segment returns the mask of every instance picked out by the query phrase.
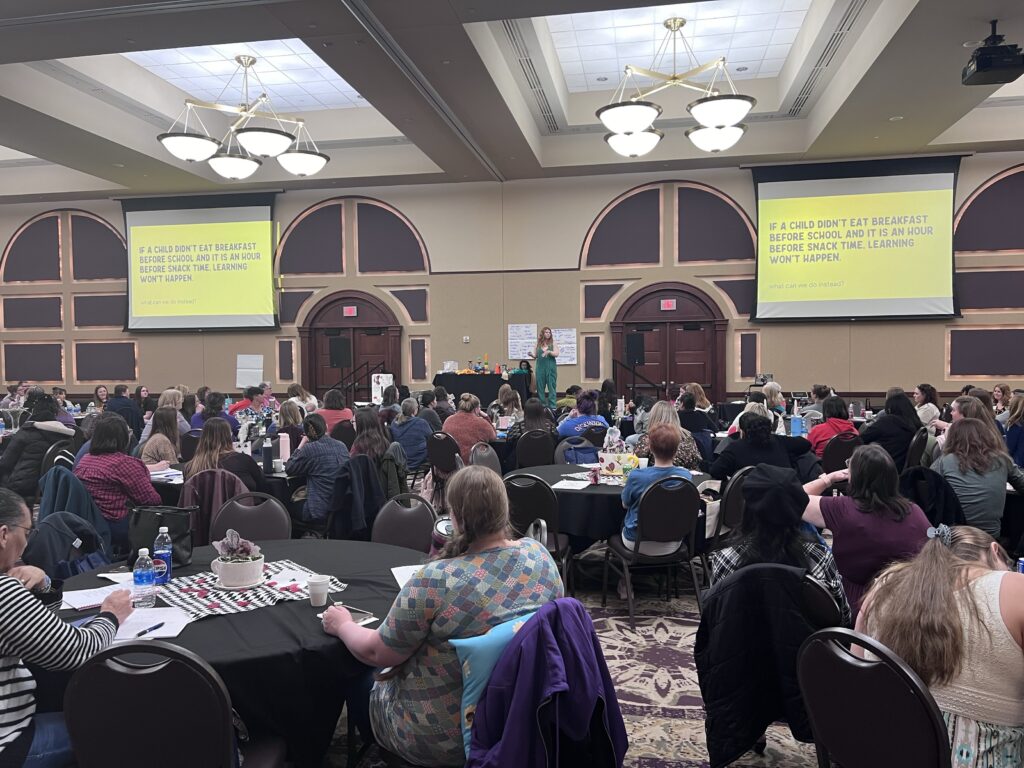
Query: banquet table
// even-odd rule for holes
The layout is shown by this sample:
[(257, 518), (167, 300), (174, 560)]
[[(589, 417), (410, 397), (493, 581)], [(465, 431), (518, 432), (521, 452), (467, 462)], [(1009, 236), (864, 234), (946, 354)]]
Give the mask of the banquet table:
[[(287, 601), (242, 613), (206, 617), (187, 625), (179, 636), (168, 641), (192, 651), (208, 662), (224, 680), (234, 707), (253, 733), (278, 735), (287, 741), (290, 761), (303, 766), (320, 766), (331, 741), (349, 689), (371, 671), (351, 654), (341, 641), (324, 633), (318, 614), (324, 610), (304, 601)], [(417, 564), (426, 560), (423, 552), (368, 542), (305, 539), (301, 540), (259, 542), (268, 562), (287, 559), (323, 574), (330, 574), (349, 586), (343, 592), (331, 594), (332, 599), (369, 611), (383, 621), (399, 591), (391, 567)], [(174, 570), (175, 578), (207, 571), (214, 553), (212, 547), (196, 548), (191, 565)], [(111, 585), (94, 572), (68, 579), (63, 586), (65, 591)], [(62, 611), (60, 615), (70, 621), (91, 612)]]
[(502, 384), (507, 383), (519, 394), (521, 402), (525, 403), (529, 396), (527, 384), (529, 377), (521, 374), (510, 374), (507, 381), (497, 374), (471, 374), (439, 373), (432, 379), (433, 387), (442, 386), (450, 394), (454, 396), (456, 405), (462, 393), (471, 393), (478, 397), (484, 410), (496, 399), (498, 390)]
[[(579, 489), (554, 489), (559, 505), (559, 532), (566, 534), (597, 540), (605, 539), (621, 531), (626, 511), (621, 502), (622, 486), (598, 484)], [(584, 466), (560, 464), (525, 468), (516, 472), (535, 475), (552, 486), (568, 475), (589, 471)], [(695, 485), (710, 478), (706, 475), (694, 472), (692, 477)]]
[[(282, 471), (264, 474), (268, 489), (268, 493), (276, 498), (287, 506), (294, 490), (286, 473)], [(160, 495), (162, 504), (177, 507), (183, 483), (173, 483), (156, 478), (152, 478), (152, 483)], [(183, 469), (184, 465), (173, 465), (177, 469)]]

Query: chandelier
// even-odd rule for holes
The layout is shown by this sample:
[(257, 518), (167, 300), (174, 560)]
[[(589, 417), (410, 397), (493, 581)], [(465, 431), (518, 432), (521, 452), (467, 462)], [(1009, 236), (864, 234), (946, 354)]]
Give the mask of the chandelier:
[[(656, 53), (650, 68), (626, 65), (623, 77), (609, 104), (596, 111), (596, 115), (610, 132), (604, 138), (613, 151), (625, 157), (638, 157), (651, 152), (665, 135), (652, 124), (663, 112), (661, 106), (649, 100), (653, 94), (674, 86), (695, 91), (703, 95), (688, 105), (687, 110), (698, 124), (684, 133), (698, 149), (707, 152), (719, 152), (733, 147), (745, 133), (747, 126), (741, 122), (756, 103), (754, 98), (738, 94), (726, 67), (726, 59), (722, 57), (701, 65), (682, 31), (685, 19), (673, 17), (664, 22), (667, 33)], [(677, 66), (680, 42), (693, 68), (679, 73)], [(672, 74), (657, 71), (668, 52), (671, 43)], [(690, 81), (694, 77), (713, 70), (714, 74), (706, 86)], [(657, 83), (645, 90), (639, 87), (634, 76), (649, 78)], [(722, 77), (731, 93), (721, 93), (716, 87)], [(636, 92), (627, 98), (627, 89)]]
[[(186, 99), (184, 108), (167, 132), (156, 137), (168, 152), (178, 159), (189, 162), (208, 162), (213, 171), (225, 179), (240, 180), (250, 177), (262, 166), (262, 158), (275, 158), (285, 171), (300, 177), (311, 176), (321, 171), (330, 158), (319, 150), (310, 136), (302, 118), (278, 115), (274, 109), (264, 86), (255, 70), (256, 56), (240, 55), (235, 57), (238, 67), (220, 93), (222, 97), (240, 71), (242, 79), (241, 91), (243, 103), (237, 106)], [(211, 136), (200, 116), (199, 110), (213, 110), (237, 116), (221, 140)], [(257, 97), (250, 99), (249, 88), (250, 72), (262, 90)]]

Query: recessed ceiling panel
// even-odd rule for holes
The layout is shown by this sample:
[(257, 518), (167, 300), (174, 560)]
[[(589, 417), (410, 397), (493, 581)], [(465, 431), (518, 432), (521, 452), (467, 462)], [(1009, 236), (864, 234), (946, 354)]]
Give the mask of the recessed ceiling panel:
[[(299, 39), (289, 39), (147, 51), (122, 54), (127, 58), (198, 100), (237, 102), (241, 99), (241, 75), (234, 57), (243, 54), (257, 56), (255, 71), (277, 111), (308, 111), (369, 106), (367, 102), (344, 80)], [(251, 81), (250, 91), (260, 92), (259, 84)]]
[[(725, 55), (732, 79), (773, 77), (779, 74), (812, 0), (708, 0), (700, 2), (546, 17), (568, 90), (572, 92), (611, 90), (618, 86), (626, 64), (649, 68), (666, 33), (663, 22), (674, 15), (686, 19), (684, 34), (701, 64)], [(680, 49), (678, 63), (681, 71), (697, 65), (688, 61), (686, 52)], [(672, 71), (670, 49), (657, 67), (661, 71)], [(650, 85), (650, 81), (636, 77), (640, 86)]]

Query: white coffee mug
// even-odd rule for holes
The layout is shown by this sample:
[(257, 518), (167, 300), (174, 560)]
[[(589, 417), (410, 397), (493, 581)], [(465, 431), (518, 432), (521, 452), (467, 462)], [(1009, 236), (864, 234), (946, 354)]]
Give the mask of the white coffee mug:
[(312, 605), (318, 607), (326, 605), (328, 593), (330, 588), (330, 576), (326, 575), (310, 575), (307, 580), (307, 584)]

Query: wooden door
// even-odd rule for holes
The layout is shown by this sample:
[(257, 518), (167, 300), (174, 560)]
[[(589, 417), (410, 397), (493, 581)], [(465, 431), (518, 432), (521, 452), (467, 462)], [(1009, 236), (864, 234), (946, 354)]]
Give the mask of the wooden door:
[[(644, 364), (636, 366), (636, 393), (660, 399), (664, 391), (661, 383), (666, 381), (668, 354), (668, 326), (664, 323), (649, 323), (647, 324), (631, 324), (626, 326), (626, 334), (639, 333), (644, 336)], [(632, 372), (623, 370), (620, 383), (616, 387), (623, 392), (630, 392), (633, 382)], [(648, 379), (653, 385), (643, 380)]]
[[(385, 328), (354, 328), (353, 361), (355, 368), (359, 373), (354, 392), (354, 399), (363, 402), (371, 400), (371, 388), (369, 378), (366, 372), (378, 364), (384, 364), (386, 372), (387, 350), (387, 337)], [(366, 363), (368, 367), (361, 367)]]
[(669, 325), (669, 350), (665, 374), (669, 383), (669, 395), (673, 397), (677, 394), (679, 387), (691, 381), (701, 384), (712, 403), (721, 394), (714, 392), (712, 377), (713, 332), (711, 324), (690, 323), (680, 324), (674, 323)]
[[(317, 328), (314, 333), (315, 365), (315, 373), (314, 392), (321, 399), (328, 389), (334, 388), (337, 383), (351, 374), (352, 367), (342, 369), (332, 368), (330, 364), (330, 349), (331, 339), (342, 337), (347, 337), (351, 344), (352, 336), (352, 329), (348, 328), (334, 329)], [(346, 402), (351, 401), (351, 392), (345, 391)]]

